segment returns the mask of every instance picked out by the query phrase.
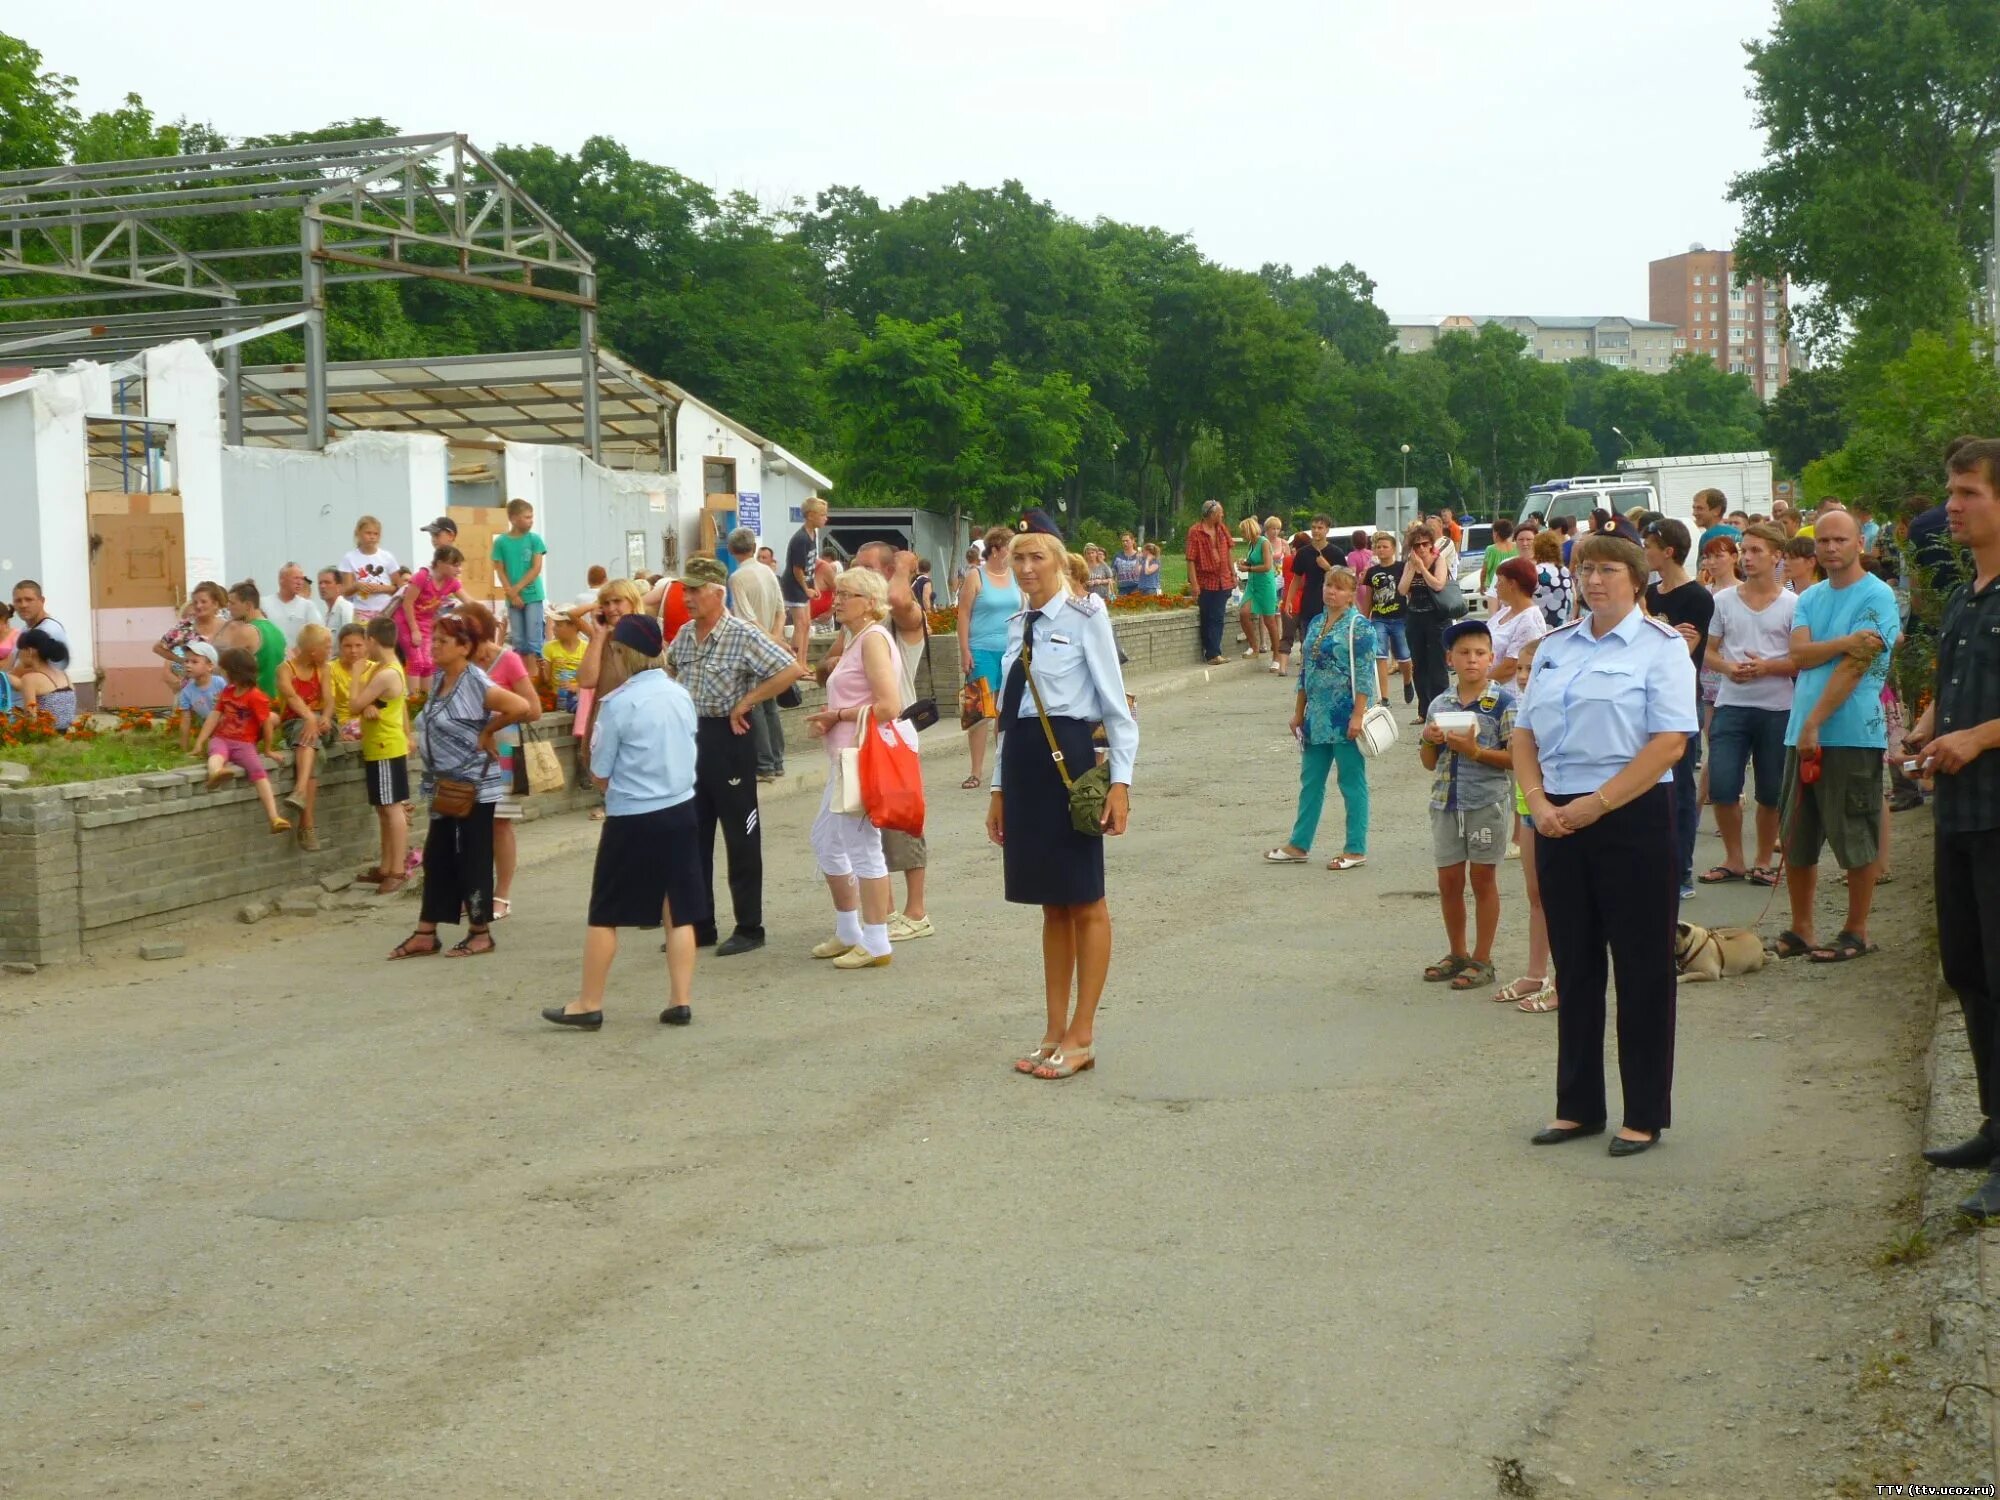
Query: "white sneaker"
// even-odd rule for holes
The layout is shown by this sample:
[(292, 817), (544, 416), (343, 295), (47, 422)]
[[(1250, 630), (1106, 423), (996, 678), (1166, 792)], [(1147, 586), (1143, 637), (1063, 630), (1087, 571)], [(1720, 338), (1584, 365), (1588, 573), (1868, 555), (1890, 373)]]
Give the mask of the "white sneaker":
[(888, 934), (892, 943), (913, 939), (935, 936), (935, 927), (928, 917), (912, 921), (899, 912), (891, 915), (888, 925)]

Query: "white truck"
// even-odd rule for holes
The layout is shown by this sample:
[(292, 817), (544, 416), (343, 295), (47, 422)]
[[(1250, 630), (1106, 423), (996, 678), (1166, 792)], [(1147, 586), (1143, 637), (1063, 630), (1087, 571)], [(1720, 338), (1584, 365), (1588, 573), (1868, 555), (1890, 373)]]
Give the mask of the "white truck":
[(1769, 513), (1773, 497), (1772, 455), (1764, 451), (1621, 460), (1620, 467), (1624, 479), (1649, 483), (1657, 495), (1655, 510), (1688, 523), (1692, 521), (1692, 496), (1702, 489), (1719, 489), (1726, 497), (1724, 512), (1740, 509), (1752, 513)]

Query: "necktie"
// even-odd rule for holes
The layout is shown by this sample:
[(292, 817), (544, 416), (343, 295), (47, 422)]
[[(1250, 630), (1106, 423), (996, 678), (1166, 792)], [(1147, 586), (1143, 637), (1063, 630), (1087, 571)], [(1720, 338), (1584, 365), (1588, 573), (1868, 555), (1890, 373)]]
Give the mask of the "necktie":
[(998, 722), (1000, 731), (1004, 732), (1019, 717), (1023, 695), (1026, 689), (1026, 668), (1031, 664), (1033, 640), (1037, 623), (1041, 617), (1040, 611), (1030, 611), (1025, 618), (1022, 651), (1009, 671), (1005, 684)]

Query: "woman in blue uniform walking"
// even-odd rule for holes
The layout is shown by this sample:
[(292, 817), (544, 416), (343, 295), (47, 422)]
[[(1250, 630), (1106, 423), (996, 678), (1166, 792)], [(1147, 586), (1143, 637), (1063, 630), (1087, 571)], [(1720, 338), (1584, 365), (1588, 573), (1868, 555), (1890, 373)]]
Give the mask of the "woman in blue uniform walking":
[(1013, 540), (1012, 566), (1027, 608), (1010, 623), (998, 724), (1000, 745), (987, 820), (988, 837), (1003, 848), (1007, 901), (1042, 906), (1046, 1026), (1041, 1045), (1016, 1063), (1017, 1070), (1044, 1079), (1067, 1078), (1094, 1066), (1094, 1018), (1108, 972), (1112, 932), (1105, 892), (1104, 838), (1077, 832), (1071, 823), (1064, 769), (1074, 778), (1097, 764), (1093, 730), (1104, 726), (1111, 783), (1101, 820), (1103, 834), (1118, 836), (1126, 830), (1139, 729), (1127, 703), (1113, 630), (1101, 601), (1067, 592), (1067, 552), (1059, 538), (1032, 530)]

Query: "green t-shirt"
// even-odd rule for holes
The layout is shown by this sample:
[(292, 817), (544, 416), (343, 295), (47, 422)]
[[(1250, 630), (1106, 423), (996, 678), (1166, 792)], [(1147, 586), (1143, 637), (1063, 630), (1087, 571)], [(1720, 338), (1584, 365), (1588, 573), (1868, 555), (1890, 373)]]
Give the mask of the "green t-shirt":
[(1496, 543), (1488, 546), (1483, 553), (1481, 584), (1482, 591), (1490, 587), (1500, 565), (1517, 555), (1517, 549), (1510, 547), (1502, 547)]
[[(493, 559), (502, 569), (510, 585), (515, 583), (528, 572), (537, 556), (545, 554), (547, 549), (543, 539), (532, 530), (524, 534), (515, 534), (511, 530), (493, 539), (491, 550)], [(520, 591), (523, 604), (544, 602), (545, 590), (542, 578), (538, 576), (533, 583)]]
[(285, 657), (287, 648), (282, 629), (267, 618), (260, 618), (253, 622), (259, 636), (259, 645), (256, 652), (258, 668), (258, 686), (276, 705), (278, 700), (278, 671)]

